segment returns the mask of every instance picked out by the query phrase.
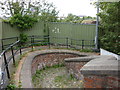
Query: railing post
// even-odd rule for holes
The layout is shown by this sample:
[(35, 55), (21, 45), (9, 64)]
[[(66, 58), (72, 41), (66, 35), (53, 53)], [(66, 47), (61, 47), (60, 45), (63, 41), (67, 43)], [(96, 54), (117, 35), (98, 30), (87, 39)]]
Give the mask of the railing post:
[(13, 50), (13, 46), (11, 46), (11, 50), (13, 59), (13, 63), (15, 66), (15, 59)]
[(33, 51), (33, 35), (31, 38), (31, 43), (32, 49)]
[(10, 75), (8, 67), (8, 65), (6, 57), (5, 52), (4, 52), (3, 56), (4, 54), (4, 59), (6, 71), (7, 73), (8, 79), (10, 79)]
[(17, 37), (17, 42), (19, 39), (19, 37)]
[(84, 47), (84, 40), (82, 40), (82, 50)]
[(1, 38), (2, 50), (4, 50), (4, 46), (3, 41)]
[(48, 38), (49, 50), (50, 48), (50, 36), (48, 34)]
[(68, 36), (66, 39), (66, 44), (68, 49)]
[(34, 34), (32, 37), (32, 41), (34, 44)]
[(73, 42), (71, 38), (71, 47), (73, 44)]
[(20, 55), (22, 55), (21, 44), (21, 42), (17, 43), (19, 44), (19, 47)]
[(22, 55), (21, 45), (20, 48), (20, 55)]

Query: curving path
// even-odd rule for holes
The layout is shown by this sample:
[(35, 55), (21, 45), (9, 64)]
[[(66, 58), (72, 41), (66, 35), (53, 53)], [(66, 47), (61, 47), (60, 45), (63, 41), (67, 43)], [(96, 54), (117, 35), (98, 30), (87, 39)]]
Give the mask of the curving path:
[(20, 62), (24, 62), (20, 65), (24, 64), (23, 65), (20, 72), (18, 77), (20, 77), (19, 81), (21, 81), (22, 88), (33, 88), (32, 80), (31, 69), (32, 60), (33, 60), (35, 56), (46, 53), (51, 53), (55, 52), (53, 53), (58, 52), (69, 53), (73, 54), (84, 55), (90, 56), (93, 55), (94, 57), (94, 54), (92, 53), (82, 53), (77, 51), (69, 50), (65, 50), (61, 49), (63, 50), (57, 49), (51, 49), (49, 50), (43, 50), (31, 52), (27, 54), (26, 58), (25, 58)]

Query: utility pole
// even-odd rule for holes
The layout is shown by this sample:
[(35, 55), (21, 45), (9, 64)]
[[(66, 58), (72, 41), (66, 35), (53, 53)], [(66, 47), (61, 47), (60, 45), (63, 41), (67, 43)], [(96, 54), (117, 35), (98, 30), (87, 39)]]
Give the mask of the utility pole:
[[(96, 22), (96, 29), (95, 42), (95, 49), (98, 49), (98, 29), (99, 19), (98, 15), (97, 15)], [(97, 14), (99, 13), (99, 0), (97, 2)]]

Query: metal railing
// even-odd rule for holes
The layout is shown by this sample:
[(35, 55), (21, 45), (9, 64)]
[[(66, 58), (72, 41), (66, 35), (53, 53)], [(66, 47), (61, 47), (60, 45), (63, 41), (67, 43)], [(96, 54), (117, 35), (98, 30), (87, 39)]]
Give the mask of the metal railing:
[[(10, 37), (10, 38), (3, 38), (3, 39), (1, 39), (1, 46), (2, 46), (2, 50), (4, 50), (6, 47), (8, 47), (15, 42), (19, 40), (19, 37)], [(10, 42), (12, 40), (12, 42)], [(6, 41), (7, 43), (5, 43)], [(8, 41), (8, 40), (10, 40)], [(8, 43), (9, 42), (9, 43)]]
[(0, 71), (1, 75), (1, 79), (0, 77), (1, 81), (0, 79), (1, 83), (0, 81), (0, 87), (3, 87), (6, 82), (5, 83), (6, 80), (5, 79), (6, 77), (4, 77), (4, 74), (8, 74), (6, 75), (9, 80), (11, 78), (10, 75), (9, 64), (11, 61), (12, 60), (13, 61), (13, 65), (15, 65), (16, 62), (15, 57), (15, 56), (19, 50), (20, 55), (22, 55), (21, 47), (20, 40), (19, 40), (9, 46), (4, 50), (2, 52), (0, 55), (0, 59), (1, 65), (0, 64), (1, 73)]
[(82, 49), (87, 49), (85, 48), (90, 49), (95, 47), (95, 45), (94, 40), (84, 40), (74, 39), (66, 37), (58, 37), (46, 36), (42, 37), (38, 36), (32, 36), (31, 39), (32, 40), (28, 42), (31, 42), (31, 46), (33, 46), (37, 44), (41, 44), (45, 45), (45, 44), (49, 46), (50, 49), (51, 47), (52, 46), (57, 45), (58, 47), (61, 46), (66, 46), (66, 48)]
[[(21, 56), (22, 54), (22, 50), (21, 50), (22, 48), (31, 47), (33, 50), (33, 46), (37, 46), (35, 45), (42, 46), (40, 45), (48, 46), (50, 48), (54, 46), (58, 46), (58, 47), (62, 46), (66, 48), (82, 49), (89, 48), (93, 48), (95, 47), (94, 40), (82, 40), (74, 39), (66, 37), (59, 37), (45, 36), (40, 36), (34, 35), (26, 37), (28, 38), (27, 43), (26, 41), (22, 47), (21, 45), (21, 41), (20, 43), (19, 37), (6, 38), (1, 40), (2, 42), (2, 50), (3, 50), (1, 54), (0, 53), (0, 58), (4, 59), (1, 61), (0, 62), (2, 62), (1, 70), (4, 72), (6, 72), (7, 76), (8, 79), (12, 78), (10, 76), (9, 64), (11, 61), (11, 60), (13, 61), (13, 65), (15, 65), (16, 59), (15, 61), (15, 56), (17, 53), (18, 51)], [(13, 39), (17, 40), (16, 42), (7, 44), (4, 44), (4, 41), (9, 40), (11, 39)], [(4, 79), (5, 78), (0, 78), (3, 79), (2, 82), (1, 86), (2, 85), (5, 84)], [(8, 56), (7, 53), (10, 52), (10, 53)], [(7, 49), (6, 47), (7, 45)]]
[[(62, 45), (66, 46), (67, 48), (82, 49), (88, 48), (86, 49), (91, 48), (89, 49), (94, 48), (95, 48), (95, 40), (88, 40), (76, 39), (65, 37), (60, 37), (56, 36), (58, 37), (52, 36), (48, 36), (50, 35), (45, 36), (34, 35), (26, 37), (28, 38), (28, 41), (26, 43), (26, 47), (31, 46), (38, 45), (39, 44), (43, 45), (41, 44), (45, 45), (49, 45), (50, 48), (52, 44), (53, 45), (57, 45), (58, 47)], [(7, 42), (7, 44), (3, 42), (10, 40), (10, 39), (14, 40), (18, 40), (20, 38), (18, 37), (13, 37), (11, 38), (6, 38), (1, 40), (2, 44), (2, 50), (4, 50), (4, 48), (5, 48), (13, 43), (13, 42), (8, 44)]]

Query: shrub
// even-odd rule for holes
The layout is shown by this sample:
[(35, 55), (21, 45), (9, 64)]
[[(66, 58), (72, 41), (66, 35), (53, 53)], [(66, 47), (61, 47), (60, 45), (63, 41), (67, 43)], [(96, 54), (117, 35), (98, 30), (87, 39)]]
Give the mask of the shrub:
[(101, 42), (101, 47), (114, 53), (119, 54), (120, 54), (120, 43), (119, 39), (120, 41), (120, 36), (117, 34), (113, 32), (107, 32), (106, 34), (101, 37), (101, 41), (100, 44)]
[(9, 22), (13, 27), (13, 25), (17, 26), (17, 28), (21, 31), (26, 30), (32, 28), (32, 27), (35, 23), (36, 21), (37, 23), (37, 18), (29, 16), (30, 15), (24, 15), (24, 16), (20, 14), (16, 14), (12, 17), (11, 17)]

